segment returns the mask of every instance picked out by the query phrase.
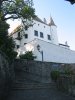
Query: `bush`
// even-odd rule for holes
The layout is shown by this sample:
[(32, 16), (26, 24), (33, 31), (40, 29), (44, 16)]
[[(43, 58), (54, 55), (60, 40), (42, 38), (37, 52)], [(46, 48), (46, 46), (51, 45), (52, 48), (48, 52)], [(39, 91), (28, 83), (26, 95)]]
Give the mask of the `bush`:
[(19, 56), (21, 60), (22, 59), (33, 60), (37, 57), (35, 56), (34, 55), (32, 52), (33, 51), (28, 51), (24, 54)]
[(74, 74), (74, 70), (73, 70), (71, 65), (65, 65), (64, 68), (63, 73), (66, 75), (73, 75)]
[(56, 82), (60, 75), (60, 72), (58, 71), (51, 71), (51, 76), (52, 80)]

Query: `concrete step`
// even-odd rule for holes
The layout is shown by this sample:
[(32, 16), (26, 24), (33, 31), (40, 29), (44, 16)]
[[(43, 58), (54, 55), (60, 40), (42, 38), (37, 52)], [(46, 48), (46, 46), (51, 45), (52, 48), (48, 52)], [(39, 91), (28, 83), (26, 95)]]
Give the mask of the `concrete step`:
[(26, 89), (38, 89), (51, 88), (56, 88), (56, 85), (53, 83), (15, 83), (13, 87), (12, 88), (13, 90)]
[(25, 79), (17, 78), (15, 82), (16, 83), (40, 83), (36, 81), (35, 81), (31, 79), (23, 78)]

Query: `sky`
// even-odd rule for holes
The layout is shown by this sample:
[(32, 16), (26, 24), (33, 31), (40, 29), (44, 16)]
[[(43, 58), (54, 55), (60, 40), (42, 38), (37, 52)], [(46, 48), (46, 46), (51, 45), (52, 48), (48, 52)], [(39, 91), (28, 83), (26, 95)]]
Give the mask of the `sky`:
[[(38, 17), (42, 19), (43, 21), (43, 18), (47, 18), (46, 19), (49, 24), (50, 16), (52, 17), (54, 21), (57, 26), (57, 31), (59, 43), (60, 43), (64, 44), (67, 40), (68, 44), (72, 50), (75, 50), (75, 4), (73, 5), (72, 5), (68, 2), (64, 0), (33, 0), (34, 6), (33, 6), (35, 9), (35, 14), (39, 16)], [(20, 22), (16, 20), (15, 22), (15, 26), (14, 26), (12, 21), (11, 23), (11, 27), (10, 31), (11, 30), (19, 24), (20, 24)]]

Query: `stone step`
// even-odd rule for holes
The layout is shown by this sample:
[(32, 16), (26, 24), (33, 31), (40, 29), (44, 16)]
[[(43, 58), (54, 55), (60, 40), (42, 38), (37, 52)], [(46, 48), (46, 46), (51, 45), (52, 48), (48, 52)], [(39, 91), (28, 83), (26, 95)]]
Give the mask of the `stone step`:
[(17, 78), (15, 82), (18, 83), (40, 83), (36, 81), (35, 81), (31, 79), (25, 79), (27, 78), (21, 79), (22, 78)]
[(24, 89), (37, 89), (50, 88), (56, 88), (56, 85), (53, 83), (15, 83), (15, 84), (12, 88), (13, 90)]

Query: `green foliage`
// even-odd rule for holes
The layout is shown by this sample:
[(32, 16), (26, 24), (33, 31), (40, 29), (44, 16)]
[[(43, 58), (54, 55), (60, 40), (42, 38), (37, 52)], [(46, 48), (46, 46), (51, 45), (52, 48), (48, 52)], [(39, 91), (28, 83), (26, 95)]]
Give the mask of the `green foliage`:
[(73, 72), (68, 70), (65, 70), (64, 74), (71, 75), (73, 74)]
[(23, 10), (22, 8), (20, 15), (24, 18), (29, 19), (32, 17), (30, 16), (35, 17), (35, 16), (34, 10), (35, 11), (33, 8), (26, 6), (24, 8), (23, 6)]
[(71, 75), (74, 74), (73, 66), (70, 64), (64, 64), (63, 69), (63, 74), (67, 75)]
[(60, 73), (60, 72), (56, 70), (52, 71), (51, 72), (51, 77), (53, 81), (57, 81), (58, 77), (59, 79)]
[(64, 70), (64, 74), (69, 75), (73, 75), (74, 74), (73, 70), (72, 70), (68, 68), (69, 69), (66, 69)]
[[(23, 17), (25, 19), (30, 19), (34, 17), (35, 15), (35, 11), (32, 7), (32, 0), (0, 0), (0, 50), (4, 52), (8, 57), (11, 61), (12, 60), (16, 57), (17, 53), (14, 51), (15, 45), (15, 43), (12, 38), (8, 36), (8, 31), (9, 25), (5, 22), (7, 19), (14, 18), (12, 19), (22, 18)], [(35, 59), (34, 58), (32, 55), (33, 58), (31, 59)], [(29, 56), (31, 57), (30, 54)], [(10, 16), (7, 16), (8, 15)]]
[(4, 21), (0, 21), (0, 50), (6, 54), (6, 56), (10, 59), (8, 60), (13, 60), (17, 55), (18, 54), (14, 51), (15, 45), (15, 43), (12, 38), (8, 36), (8, 31), (9, 25)]
[[(20, 18), (24, 17), (22, 18), (27, 19), (35, 17), (35, 10), (32, 6), (32, 2), (33, 4), (32, 0), (3, 0), (1, 1), (0, 2), (0, 8), (1, 12), (0, 17), (3, 21), (11, 18), (15, 19)], [(5, 16), (9, 14), (11, 16), (7, 16), (7, 17)]]
[(72, 4), (74, 4), (75, 2), (75, 0), (66, 0), (64, 1), (68, 1)]
[(20, 59), (22, 59), (33, 60), (37, 57), (33, 55), (32, 51), (27, 51), (25, 54), (21, 55), (20, 54)]

